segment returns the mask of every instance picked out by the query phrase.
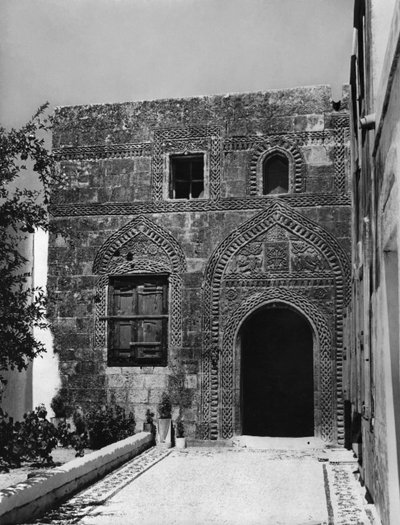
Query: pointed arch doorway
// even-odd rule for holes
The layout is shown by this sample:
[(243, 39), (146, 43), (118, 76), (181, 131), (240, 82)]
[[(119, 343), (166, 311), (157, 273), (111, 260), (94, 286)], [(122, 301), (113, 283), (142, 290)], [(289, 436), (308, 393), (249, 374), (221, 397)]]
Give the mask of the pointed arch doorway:
[(239, 332), (241, 351), (241, 407), (242, 433), (247, 435), (289, 437), (314, 436), (314, 386), (313, 331), (307, 319), (296, 310), (282, 303), (273, 303), (269, 305), (261, 307), (246, 318)]

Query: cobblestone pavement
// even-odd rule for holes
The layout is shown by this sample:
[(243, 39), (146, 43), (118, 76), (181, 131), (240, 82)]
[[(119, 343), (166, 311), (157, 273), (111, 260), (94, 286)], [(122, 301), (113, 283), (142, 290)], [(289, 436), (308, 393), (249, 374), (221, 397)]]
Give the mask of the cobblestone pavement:
[(361, 488), (354, 476), (357, 466), (346, 451), (296, 450), (263, 450), (240, 448), (190, 448), (183, 450), (165, 450), (154, 447), (74, 497), (59, 507), (33, 523), (42, 524), (117, 525), (121, 524), (162, 525), (306, 525), (330, 525), (375, 524), (373, 509), (363, 498)]

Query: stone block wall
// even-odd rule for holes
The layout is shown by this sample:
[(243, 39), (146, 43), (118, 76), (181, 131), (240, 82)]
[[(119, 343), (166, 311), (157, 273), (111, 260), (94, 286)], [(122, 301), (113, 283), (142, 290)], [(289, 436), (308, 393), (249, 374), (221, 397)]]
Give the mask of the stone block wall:
[[(55, 347), (59, 353), (62, 390), (68, 403), (86, 407), (109, 401), (135, 410), (137, 420), (142, 421), (147, 407), (155, 409), (163, 391), (172, 389), (182, 376), (183, 415), (189, 437), (228, 438), (240, 432), (235, 361), (231, 345), (238, 327), (251, 308), (273, 301), (283, 302), (301, 310), (318, 333), (317, 367), (320, 380), (316, 410), (316, 433), (331, 442), (342, 439), (341, 378), (341, 316), (349, 291), (350, 202), (348, 174), (348, 137), (347, 90), (339, 113), (332, 110), (329, 87), (319, 86), (260, 93), (57, 108), (53, 143), (65, 185), (53, 192), (52, 207), (53, 219), (63, 233), (50, 237), (49, 274)], [(106, 289), (110, 274), (168, 273), (169, 280), (168, 366), (107, 366)], [(168, 193), (169, 161), (173, 154), (204, 153), (206, 198), (172, 199)], [(265, 157), (277, 151), (287, 156), (289, 164), (289, 192), (276, 195), (262, 195), (262, 165)]]

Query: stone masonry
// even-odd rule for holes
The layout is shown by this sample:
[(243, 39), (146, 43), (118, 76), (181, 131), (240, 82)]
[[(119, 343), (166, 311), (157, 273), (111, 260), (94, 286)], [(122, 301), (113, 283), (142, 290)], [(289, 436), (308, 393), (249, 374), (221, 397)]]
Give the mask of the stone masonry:
[[(52, 220), (63, 233), (51, 235), (49, 253), (49, 281), (55, 350), (59, 353), (63, 397), (69, 405), (86, 407), (112, 402), (134, 411), (140, 424), (148, 407), (154, 410), (164, 390), (172, 394), (175, 418), (180, 404), (188, 436), (206, 439), (225, 439), (241, 434), (239, 348), (236, 337), (245, 318), (256, 309), (272, 303), (284, 304), (304, 315), (314, 333), (314, 365), (315, 435), (329, 442), (343, 442), (342, 369), (342, 336), (343, 310), (350, 297), (350, 200), (348, 174), (348, 94), (345, 89), (340, 111), (333, 111), (330, 90), (326, 85), (246, 94), (56, 108), (53, 145), (65, 186), (54, 190), (52, 201)], [(161, 276), (168, 287), (168, 330), (165, 361), (152, 366), (150, 359), (143, 366), (110, 362), (110, 284), (115, 276)], [(172, 180), (175, 159), (202, 159), (202, 194), (178, 198), (178, 175)], [(263, 165), (276, 154), (288, 165), (288, 189), (280, 193), (263, 194)]]

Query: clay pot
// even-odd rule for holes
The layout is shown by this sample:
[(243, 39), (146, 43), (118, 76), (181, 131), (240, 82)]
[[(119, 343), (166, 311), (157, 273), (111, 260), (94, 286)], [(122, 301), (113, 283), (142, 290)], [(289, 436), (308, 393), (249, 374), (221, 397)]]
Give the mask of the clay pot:
[(158, 445), (165, 446), (163, 447), (170, 448), (172, 445), (172, 422), (171, 418), (157, 419), (157, 435), (156, 440)]
[(176, 448), (181, 449), (187, 448), (186, 447), (186, 437), (176, 437), (175, 440), (175, 444)]

